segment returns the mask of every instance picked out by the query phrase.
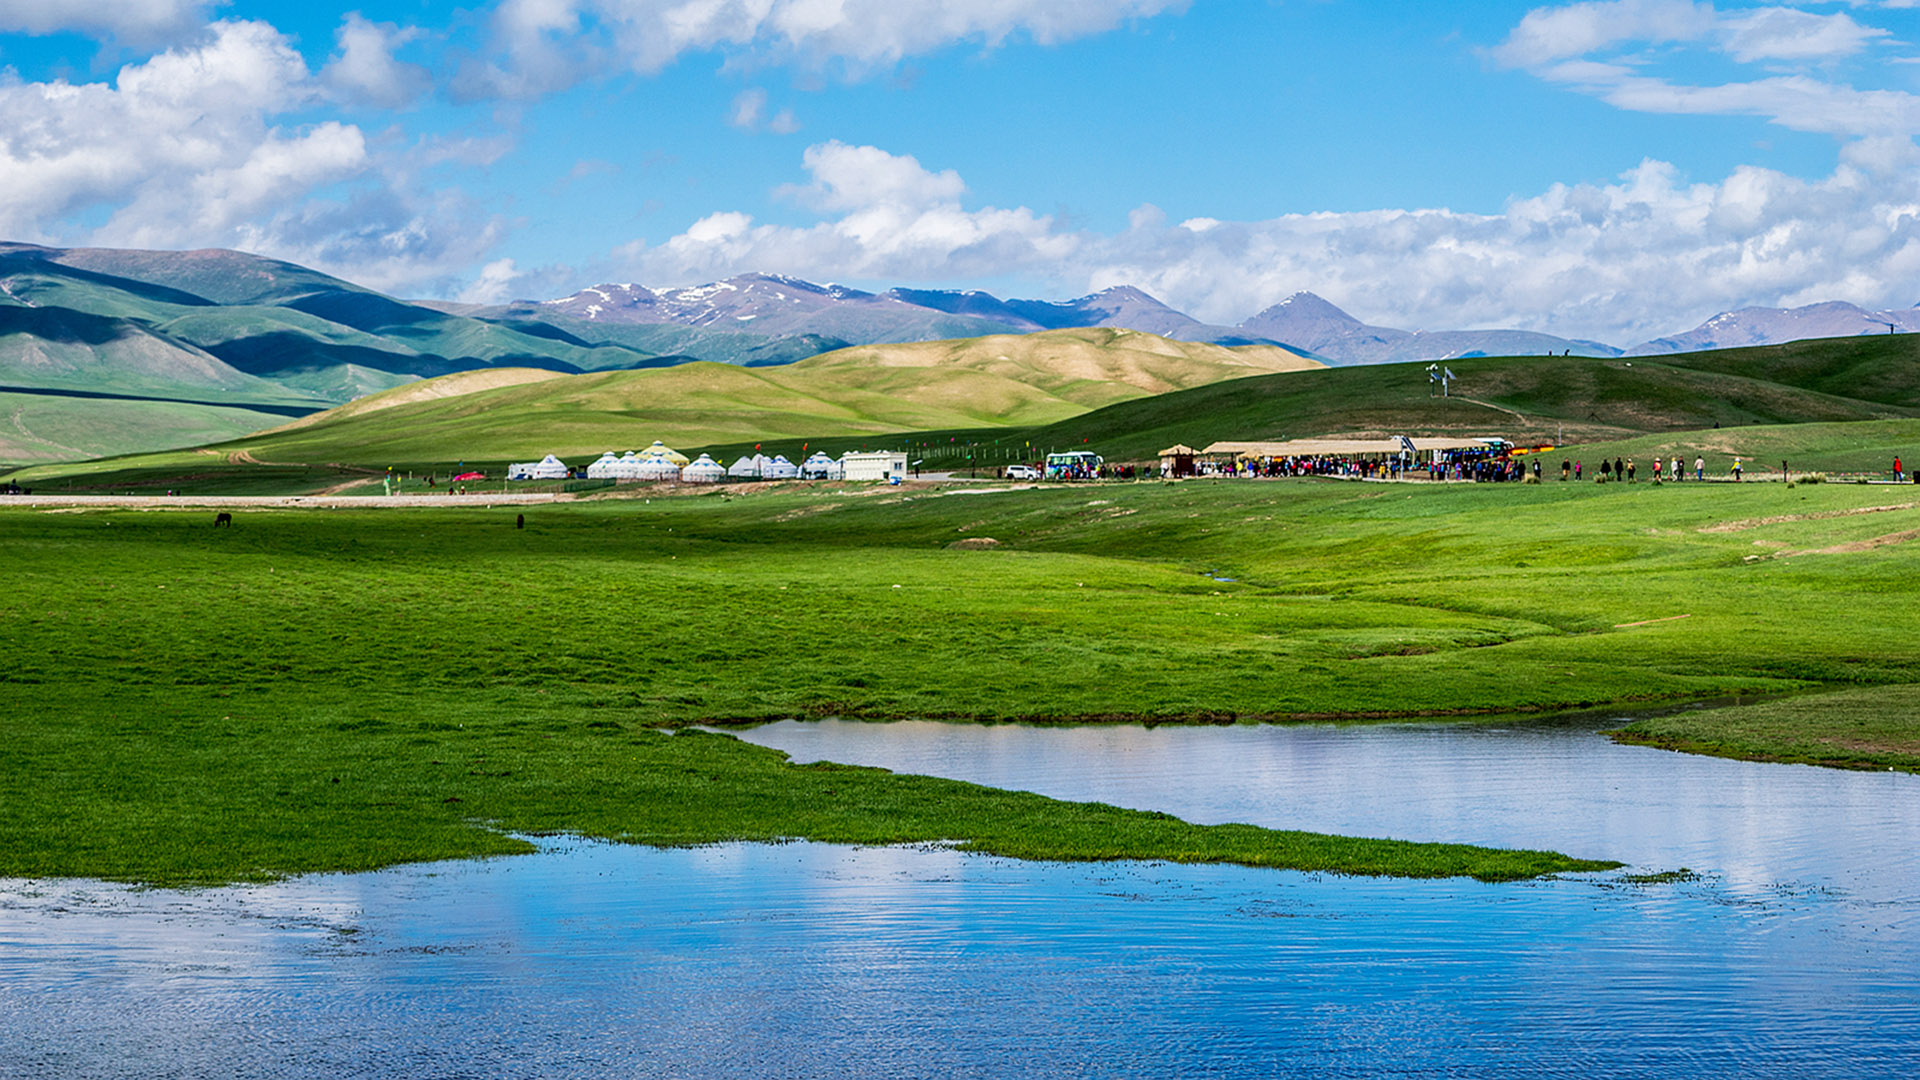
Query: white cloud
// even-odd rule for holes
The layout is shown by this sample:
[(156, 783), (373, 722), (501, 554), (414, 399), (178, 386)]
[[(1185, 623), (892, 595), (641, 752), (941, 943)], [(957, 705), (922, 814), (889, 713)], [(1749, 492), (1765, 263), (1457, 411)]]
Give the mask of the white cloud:
[[(1755, 116), (1792, 129), (1851, 137), (1920, 133), (1920, 96), (1901, 90), (1862, 90), (1807, 71), (1781, 73), (1781, 66), (1827, 64), (1858, 54), (1875, 41), (1891, 38), (1887, 31), (1859, 23), (1846, 13), (1822, 15), (1787, 7), (1766, 7), (1729, 12), (1686, 0), (1605, 0), (1530, 11), (1490, 55), (1502, 65), (1525, 68), (1545, 79), (1592, 95), (1620, 108), (1651, 113)], [(1678, 43), (1705, 43), (1742, 63), (1768, 63), (1775, 71), (1765, 78), (1712, 85), (1691, 85), (1646, 72), (1650, 60), (1642, 54), (1611, 55), (1616, 48), (1672, 45)]]
[(791, 134), (799, 129), (799, 125), (791, 110), (783, 108), (769, 118), (767, 114), (768, 95), (764, 89), (756, 87), (744, 90), (735, 97), (729, 117), (729, 122), (732, 126), (749, 131), (768, 131), (778, 134)]
[(96, 37), (108, 37), (132, 44), (177, 40), (204, 25), (207, 9), (220, 5), (223, 0), (83, 0), (64, 2), (53, 0), (0, 0), (0, 31), (42, 35), (63, 32), (75, 32)]
[(819, 277), (926, 281), (991, 276), (1013, 268), (1060, 264), (1080, 242), (1077, 237), (1056, 232), (1051, 219), (1026, 209), (967, 209), (959, 203), (966, 186), (954, 171), (931, 172), (911, 157), (894, 155), (873, 147), (831, 142), (810, 147), (802, 158), (813, 182), (781, 189), (785, 195), (834, 218), (804, 227), (756, 224), (748, 214), (727, 211), (709, 215), (655, 248), (636, 242), (617, 251), (616, 256), (637, 278), (659, 283), (692, 281), (763, 268)]
[[(262, 22), (216, 23), (209, 40), (195, 48), (174, 50), (120, 70), (115, 84), (26, 83), (15, 78), (0, 82), (0, 228), (8, 235), (40, 234), (58, 219), (95, 205), (164, 198), (195, 185), (201, 194), (225, 202), (218, 177), (229, 177), (237, 197), (261, 184), (271, 153), (249, 168), (257, 150), (301, 142), (311, 136), (272, 129), (266, 118), (311, 99), (305, 64), (278, 33)], [(337, 142), (336, 132), (322, 138)]]
[[(873, 148), (828, 143), (812, 148), (805, 159), (823, 221), (801, 226), (758, 224), (741, 212), (714, 213), (657, 247), (635, 244), (616, 252), (621, 270), (652, 284), (687, 283), (760, 269), (822, 280), (943, 283), (991, 277), (1044, 281), (1067, 293), (1133, 283), (1203, 320), (1232, 324), (1300, 289), (1318, 292), (1369, 320), (1415, 328), (1518, 327), (1627, 345), (1689, 327), (1715, 311), (1751, 304), (1796, 304), (1836, 298), (1877, 305), (1911, 305), (1920, 264), (1920, 149), (1905, 139), (1855, 143), (1832, 175), (1812, 182), (1744, 166), (1717, 183), (1685, 183), (1672, 166), (1651, 160), (1605, 185), (1559, 185), (1489, 216), (1434, 209), (1291, 215), (1253, 223), (1194, 219), (1171, 225), (1156, 207), (1142, 206), (1118, 234), (1072, 231), (1026, 208), (965, 208), (961, 178)], [(884, 178), (858, 187), (840, 183), (857, 164)]]
[(863, 0), (504, 0), (492, 17), (493, 59), (469, 61), (456, 79), (456, 92), (465, 97), (535, 98), (616, 66), (651, 75), (686, 53), (723, 50), (751, 61), (788, 62), (816, 68), (837, 64), (854, 76), (890, 66), (907, 57), (970, 41), (991, 49), (1018, 35), (1047, 45), (1113, 29), (1130, 20), (1185, 9), (1187, 0)]
[(505, 228), (451, 191), (417, 194), (415, 172), (446, 147), (430, 145), (381, 153), (357, 126), (336, 120), (287, 124), (283, 119), (325, 103), (326, 89), (283, 35), (262, 21), (221, 21), (206, 28), (198, 41), (121, 68), (111, 83), (30, 82), (0, 77), (0, 235), (48, 243), (167, 248), (230, 246), (287, 258), (382, 287), (410, 288), (424, 282), (441, 282), (482, 261)]
[(1852, 55), (1859, 52), (1874, 40), (1891, 36), (1887, 30), (1862, 25), (1846, 14), (1818, 15), (1793, 8), (1761, 8), (1749, 14), (1724, 18), (1725, 50), (1742, 63), (1769, 60), (1811, 60)]
[(513, 298), (511, 291), (513, 282), (522, 276), (511, 258), (501, 258), (488, 263), (481, 270), (476, 280), (462, 290), (458, 297), (461, 302), (481, 304), (501, 304)]
[(818, 211), (849, 210), (882, 206), (913, 209), (956, 203), (967, 188), (957, 172), (950, 169), (935, 173), (925, 170), (913, 156), (891, 154), (873, 146), (851, 146), (835, 140), (807, 148), (801, 162), (814, 179), (809, 185), (781, 187), (780, 194)]
[(425, 67), (397, 60), (395, 51), (425, 34), (417, 27), (402, 28), (390, 23), (374, 23), (355, 12), (347, 15), (336, 32), (336, 52), (321, 73), (321, 79), (337, 98), (349, 103), (384, 108), (401, 108), (414, 102), (431, 88), (432, 75)]
[(1711, 32), (1716, 20), (1712, 4), (1677, 0), (1598, 0), (1530, 11), (1492, 53), (1497, 61), (1511, 67), (1535, 67), (1568, 58), (1581, 56), (1625, 42), (1665, 42), (1698, 40)]

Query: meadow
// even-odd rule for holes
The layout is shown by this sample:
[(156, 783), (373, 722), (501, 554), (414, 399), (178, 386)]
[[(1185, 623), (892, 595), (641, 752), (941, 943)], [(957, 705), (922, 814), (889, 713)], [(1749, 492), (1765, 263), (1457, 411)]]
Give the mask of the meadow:
[[(1149, 483), (992, 492), (850, 485), (648, 499), (602, 498), (528, 511), (438, 510), (247, 511), (217, 531), (208, 512), (0, 512), (10, 578), (0, 602), (6, 754), (0, 761), (0, 874), (97, 876), (179, 884), (525, 849), (513, 834), (564, 831), (656, 844), (803, 838), (861, 843), (944, 842), (1026, 857), (1220, 860), (1345, 872), (1512, 877), (1603, 865), (1556, 855), (1341, 839), (1216, 826), (869, 770), (792, 766), (772, 752), (688, 728), (811, 716), (946, 718), (957, 721), (1212, 723), (1508, 713), (1920, 684), (1912, 489), (1872, 485), (1397, 485), (1294, 481)], [(1920, 731), (1897, 697), (1872, 739), (1896, 768), (1920, 764)]]

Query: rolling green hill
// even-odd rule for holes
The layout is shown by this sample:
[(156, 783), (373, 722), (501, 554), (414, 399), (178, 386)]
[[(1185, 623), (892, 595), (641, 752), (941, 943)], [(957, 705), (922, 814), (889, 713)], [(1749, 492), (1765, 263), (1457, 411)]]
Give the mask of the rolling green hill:
[[(18, 463), (157, 449), (247, 432), (283, 419), (286, 408), (311, 412), (420, 379), (488, 367), (536, 367), (568, 372), (633, 368), (677, 361), (631, 345), (584, 340), (545, 324), (506, 325), (409, 304), (293, 264), (230, 251), (152, 252), (0, 244), (0, 390), (75, 390), (74, 400), (57, 403), (41, 393), (16, 404), (0, 458)], [(76, 441), (74, 419), (83, 415), (97, 421)]]
[(1334, 434), (1501, 435), (1523, 444), (1595, 443), (1657, 433), (1781, 425), (1897, 420), (1920, 417), (1920, 336), (1827, 339), (1655, 358), (1613, 359), (1573, 357), (1468, 358), (1448, 362), (1457, 376), (1448, 398), (1435, 397), (1423, 363), (1326, 369), (1302, 378), (1259, 377), (1206, 386), (1114, 406), (1020, 432), (943, 431), (942, 437), (1022, 438), (1040, 446), (1086, 446), (1112, 458), (1140, 460), (1175, 442), (1198, 446), (1221, 440), (1273, 440)]
[[(871, 441), (913, 429), (1042, 425), (1115, 402), (1226, 379), (1318, 368), (1317, 362), (1273, 346), (1224, 347), (1123, 330), (1089, 328), (944, 342), (861, 347), (778, 367), (747, 368), (713, 363), (565, 376), (495, 369), (402, 386), (219, 448), (264, 462), (444, 465), (453, 461), (514, 461), (551, 452), (576, 458), (646, 445), (657, 438), (681, 445), (788, 440), (797, 445), (824, 435)], [(87, 471), (163, 470), (184, 465), (205, 467), (206, 455), (152, 455), (72, 469), (31, 469), (22, 480)]]

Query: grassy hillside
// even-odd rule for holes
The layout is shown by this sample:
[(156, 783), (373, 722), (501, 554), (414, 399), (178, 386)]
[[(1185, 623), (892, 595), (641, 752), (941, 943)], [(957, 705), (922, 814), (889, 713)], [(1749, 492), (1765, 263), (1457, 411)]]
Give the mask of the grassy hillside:
[(1784, 461), (1794, 476), (1816, 471), (1834, 477), (1889, 477), (1894, 459), (1899, 457), (1910, 474), (1920, 456), (1920, 418), (1871, 422), (1774, 425), (1670, 433), (1568, 447), (1554, 457), (1577, 457), (1591, 464), (1603, 456), (1635, 459), (1643, 470), (1654, 455), (1668, 461), (1677, 455), (1690, 472), (1696, 460), (1704, 459), (1708, 477), (1725, 476), (1736, 456), (1742, 461), (1745, 474), (1778, 473)]
[[(506, 462), (554, 452), (567, 457), (593, 457), (605, 450), (643, 447), (657, 438), (682, 446), (785, 440), (797, 446), (819, 437), (880, 441), (900, 431), (1044, 424), (1119, 400), (1254, 373), (1314, 368), (1316, 363), (1274, 346), (1227, 347), (1175, 341), (1126, 330), (1078, 329), (947, 342), (861, 347), (778, 367), (752, 368), (701, 362), (654, 370), (592, 373), (553, 379), (496, 369), (491, 377), (470, 373), (389, 391), (222, 448), (268, 462), (394, 464), (435, 468), (454, 462)], [(121, 471), (166, 470), (185, 459), (164, 456), (107, 463), (112, 486), (122, 486)], [(37, 469), (28, 479), (73, 471)]]
[[(111, 453), (131, 441), (154, 445), (191, 445), (227, 441), (287, 420), (284, 414), (247, 407), (147, 399), (72, 395), (49, 391), (25, 392), (0, 390), (0, 474), (15, 464), (92, 458)], [(160, 487), (176, 486), (162, 481)]]
[(1437, 397), (1422, 363), (1326, 369), (1300, 377), (1255, 377), (1128, 402), (1051, 424), (1015, 431), (945, 431), (934, 437), (966, 439), (1018, 438), (1039, 447), (1085, 446), (1117, 459), (1144, 459), (1173, 442), (1201, 446), (1217, 440), (1265, 440), (1351, 433), (1501, 435), (1524, 444), (1577, 444), (1633, 439), (1647, 433), (1737, 429), (1757, 425), (1828, 424), (1920, 418), (1920, 335), (1820, 340), (1671, 357), (1622, 359), (1571, 357), (1468, 358), (1448, 362), (1457, 376), (1448, 398)]

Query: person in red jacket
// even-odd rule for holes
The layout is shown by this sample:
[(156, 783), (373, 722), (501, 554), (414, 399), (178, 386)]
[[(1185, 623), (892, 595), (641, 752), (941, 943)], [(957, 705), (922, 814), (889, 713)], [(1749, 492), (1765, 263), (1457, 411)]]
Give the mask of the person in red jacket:
[(1894, 478), (1896, 483), (1902, 481), (1903, 476), (1902, 461), (1897, 455), (1894, 461)]

